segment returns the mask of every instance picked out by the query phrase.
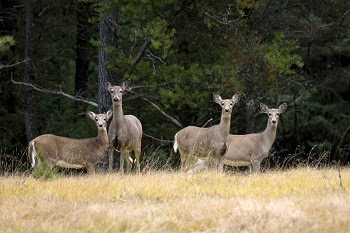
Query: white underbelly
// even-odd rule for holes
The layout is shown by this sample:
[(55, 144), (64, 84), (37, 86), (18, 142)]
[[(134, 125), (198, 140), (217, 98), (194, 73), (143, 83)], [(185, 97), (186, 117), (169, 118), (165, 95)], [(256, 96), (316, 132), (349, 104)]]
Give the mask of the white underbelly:
[(250, 166), (252, 165), (250, 161), (233, 161), (225, 159), (224, 162), (224, 164), (231, 166)]
[(76, 169), (85, 167), (85, 166), (78, 164), (70, 164), (62, 160), (58, 160), (55, 165), (60, 167), (67, 168), (74, 168)]

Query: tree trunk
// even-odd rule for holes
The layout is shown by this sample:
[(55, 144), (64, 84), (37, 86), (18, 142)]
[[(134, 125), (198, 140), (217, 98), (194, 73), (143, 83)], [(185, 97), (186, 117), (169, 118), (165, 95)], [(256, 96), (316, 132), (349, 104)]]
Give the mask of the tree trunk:
[(89, 12), (90, 2), (82, 2), (78, 1), (77, 20), (77, 27), (76, 50), (76, 64), (75, 87), (75, 92), (81, 96), (86, 97), (86, 92), (88, 76), (89, 60), (89, 53), (90, 44), (89, 42), (91, 35), (89, 20)]
[[(34, 19), (32, 5), (32, 0), (26, 0), (26, 30), (25, 53), (25, 58), (30, 59), (25, 63), (24, 72), (24, 82), (28, 83), (32, 83), (33, 79), (34, 79), (33, 74), (33, 70), (32, 66), (33, 62), (33, 53), (34, 49), (33, 45), (34, 35), (33, 30), (34, 32)], [(24, 110), (25, 122), (26, 136), (28, 142), (39, 135), (38, 122), (37, 117), (36, 107), (36, 103), (35, 98), (32, 92), (33, 91), (26, 87), (24, 89)]]
[(293, 97), (294, 103), (294, 128), (295, 142), (294, 146), (295, 148), (299, 145), (300, 141), (299, 133), (298, 126), (299, 128), (298, 115), (298, 108), (296, 98), (297, 98), (295, 93)]
[[(89, 62), (89, 50), (91, 47), (90, 42), (91, 34), (91, 25), (89, 22), (90, 13), (90, 9), (91, 3), (87, 2), (78, 1), (77, 18), (76, 48), (75, 87), (75, 93), (85, 98), (89, 97), (88, 96), (87, 89)], [(79, 102), (75, 102), (75, 113), (76, 119), (83, 117), (80, 113), (86, 111), (86, 106), (81, 105)]]
[[(103, 85), (103, 81), (106, 80), (110, 82), (114, 85), (116, 81), (113, 72), (107, 67), (109, 60), (110, 55), (107, 54), (106, 49), (107, 46), (115, 46), (116, 42), (116, 25), (111, 22), (116, 22), (116, 16), (115, 12), (107, 12), (104, 16), (99, 25), (99, 30), (100, 28), (99, 34), (101, 45), (98, 51), (98, 109), (100, 113), (108, 111), (111, 107), (111, 98), (109, 93), (105, 90)], [(102, 5), (107, 5), (108, 0), (103, 0)]]
[[(98, 109), (99, 113), (107, 112), (111, 107), (112, 104), (110, 94), (104, 87), (103, 82), (105, 80), (109, 81), (112, 85), (116, 85), (116, 79), (112, 71), (107, 67), (109, 62), (110, 56), (106, 51), (107, 46), (116, 46), (116, 25), (112, 22), (116, 22), (116, 11), (106, 12), (100, 22), (99, 27), (99, 37), (101, 44), (98, 50)], [(99, 171), (103, 170), (107, 170), (108, 164), (108, 152), (102, 162), (98, 164), (97, 169)], [(107, 5), (108, 0), (102, 0), (103, 7)]]

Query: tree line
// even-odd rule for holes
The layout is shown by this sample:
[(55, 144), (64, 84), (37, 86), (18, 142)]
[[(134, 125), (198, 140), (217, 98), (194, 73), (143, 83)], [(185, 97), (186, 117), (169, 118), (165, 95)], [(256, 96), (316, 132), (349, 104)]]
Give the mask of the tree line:
[(290, 164), (296, 164), (300, 161), (317, 161), (321, 164), (337, 163), (348, 164), (350, 137), (350, 42), (350, 3), (345, 0), (340, 1), (262, 0), (211, 1), (191, 0), (144, 1), (132, 0), (72, 0), (57, 1), (5, 0), (0, 3), (0, 48), (1, 66), (0, 147), (4, 154), (14, 154), (17, 149), (24, 150), (30, 140), (41, 134), (50, 133), (75, 138), (93, 137), (97, 134), (94, 125), (89, 123), (84, 114), (88, 110), (102, 113), (112, 108), (109, 93), (104, 90), (103, 80), (118, 85), (130, 78), (133, 88), (124, 99), (124, 113), (131, 113), (140, 119), (144, 129), (143, 150), (152, 153), (151, 145), (161, 146), (157, 153), (162, 157), (168, 157), (174, 134), (187, 125), (210, 126), (219, 123), (220, 111), (210, 97), (215, 92), (226, 98), (236, 92), (242, 93), (240, 102), (233, 109), (230, 134), (244, 134), (262, 131), (265, 127), (265, 115), (260, 113), (260, 103), (275, 107), (284, 102), (288, 103), (288, 109), (281, 118), (276, 140), (272, 152), (271, 167), (292, 157)]

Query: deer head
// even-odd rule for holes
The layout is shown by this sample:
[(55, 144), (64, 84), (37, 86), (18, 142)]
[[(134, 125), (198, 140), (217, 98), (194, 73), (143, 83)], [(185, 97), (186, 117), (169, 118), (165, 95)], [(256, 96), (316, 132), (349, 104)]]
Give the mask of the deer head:
[(106, 114), (96, 114), (93, 112), (88, 112), (87, 114), (91, 120), (92, 119), (94, 121), (99, 130), (102, 129), (106, 129), (107, 125), (107, 123), (112, 117), (113, 113), (110, 109)]
[(129, 80), (124, 81), (121, 86), (112, 86), (109, 82), (105, 80), (103, 83), (105, 89), (109, 91), (111, 96), (112, 102), (118, 104), (122, 102), (122, 97), (125, 92), (126, 91), (131, 90), (130, 83), (131, 85), (131, 81)]
[(213, 97), (214, 101), (220, 105), (222, 109), (222, 114), (225, 116), (229, 116), (231, 115), (233, 106), (238, 102), (240, 98), (240, 94), (238, 93), (234, 94), (231, 99), (222, 99), (222, 97), (220, 95), (213, 93)]
[(278, 109), (272, 108), (274, 109), (269, 109), (268, 106), (264, 104), (260, 104), (261, 112), (264, 113), (268, 114), (269, 118), (269, 122), (273, 124), (271, 125), (277, 125), (280, 114), (284, 112), (287, 108), (287, 104), (285, 103), (284, 103), (280, 105)]

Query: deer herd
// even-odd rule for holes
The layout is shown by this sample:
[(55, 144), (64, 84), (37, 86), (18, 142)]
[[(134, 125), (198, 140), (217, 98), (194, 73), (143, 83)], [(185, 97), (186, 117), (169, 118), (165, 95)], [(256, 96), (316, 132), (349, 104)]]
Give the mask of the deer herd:
[[(95, 166), (102, 161), (108, 151), (109, 163), (108, 171), (112, 173), (114, 162), (114, 151), (118, 151), (120, 155), (120, 172), (124, 175), (124, 161), (126, 161), (126, 172), (130, 172), (134, 160), (130, 157), (130, 152), (134, 152), (137, 173), (140, 174), (140, 164), (142, 129), (141, 121), (133, 115), (124, 115), (122, 105), (122, 98), (125, 92), (130, 90), (130, 80), (123, 82), (121, 86), (112, 86), (108, 81), (104, 81), (104, 87), (110, 94), (112, 101), (112, 109), (105, 114), (96, 114), (92, 112), (87, 113), (88, 117), (95, 122), (98, 130), (97, 138), (75, 139), (48, 134), (42, 135), (29, 142), (28, 155), (32, 168), (40, 164), (44, 165), (47, 172), (55, 166), (70, 168), (86, 168), (88, 174), (95, 174)], [(191, 126), (185, 127), (175, 134), (174, 141), (174, 152), (179, 151), (182, 171), (197, 172), (203, 169), (213, 169), (222, 173), (224, 164), (231, 166), (247, 166), (255, 172), (259, 172), (261, 162), (268, 154), (275, 139), (279, 116), (286, 110), (287, 104), (283, 103), (276, 109), (270, 109), (264, 104), (260, 105), (261, 111), (269, 116), (266, 128), (263, 132), (243, 135), (235, 135), (229, 134), (233, 107), (240, 100), (240, 94), (236, 93), (229, 99), (224, 99), (219, 95), (213, 94), (214, 101), (221, 106), (221, 119), (219, 124), (207, 128)], [(109, 127), (107, 132), (107, 122), (111, 119)]]

